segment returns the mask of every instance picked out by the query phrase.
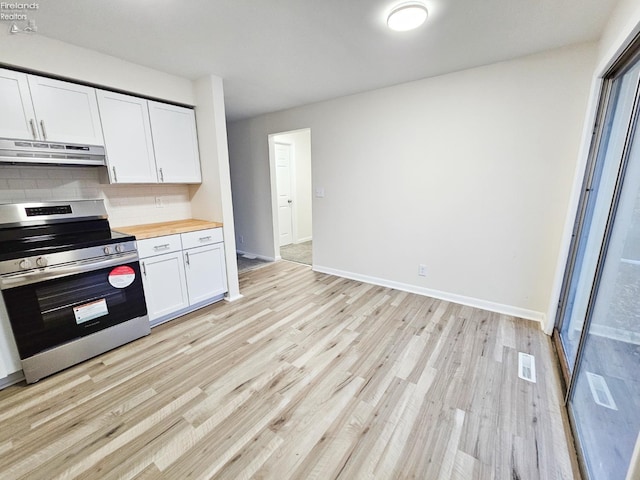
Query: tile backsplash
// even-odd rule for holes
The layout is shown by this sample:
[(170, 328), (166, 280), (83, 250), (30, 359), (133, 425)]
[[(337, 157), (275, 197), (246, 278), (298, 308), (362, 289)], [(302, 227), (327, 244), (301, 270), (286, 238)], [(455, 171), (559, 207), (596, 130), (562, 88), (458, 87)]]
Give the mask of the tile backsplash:
[(102, 167), (28, 166), (0, 165), (0, 203), (11, 203), (33, 201), (68, 200), (104, 198), (110, 222), (112, 227), (186, 219), (191, 217), (189, 185), (111, 185), (101, 182)]

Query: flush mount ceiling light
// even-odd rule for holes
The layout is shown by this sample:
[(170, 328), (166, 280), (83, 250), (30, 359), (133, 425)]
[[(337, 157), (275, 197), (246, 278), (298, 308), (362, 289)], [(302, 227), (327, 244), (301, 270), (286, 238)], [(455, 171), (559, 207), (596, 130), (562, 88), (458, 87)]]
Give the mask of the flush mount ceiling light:
[(423, 4), (416, 2), (410, 2), (397, 5), (390, 13), (387, 19), (387, 24), (390, 29), (397, 31), (406, 31), (414, 29), (423, 24), (427, 18), (428, 12), (426, 8)]

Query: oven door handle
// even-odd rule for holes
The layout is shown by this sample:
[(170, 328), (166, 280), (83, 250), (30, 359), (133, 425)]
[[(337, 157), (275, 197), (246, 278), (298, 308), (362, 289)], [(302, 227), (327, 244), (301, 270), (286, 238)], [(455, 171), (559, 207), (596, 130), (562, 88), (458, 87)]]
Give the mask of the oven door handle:
[(36, 270), (28, 272), (20, 272), (0, 276), (0, 291), (49, 280), (75, 275), (132, 262), (138, 261), (139, 259), (137, 252), (128, 252), (126, 253), (112, 255), (107, 258), (85, 260), (56, 266), (46, 267)]

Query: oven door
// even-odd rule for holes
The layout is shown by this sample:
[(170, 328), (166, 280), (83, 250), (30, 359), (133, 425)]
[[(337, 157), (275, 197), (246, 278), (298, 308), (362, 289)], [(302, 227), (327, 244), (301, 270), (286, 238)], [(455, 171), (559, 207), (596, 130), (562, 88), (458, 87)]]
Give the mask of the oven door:
[(58, 266), (48, 267), (28, 272), (0, 276), (0, 287), (20, 356), (23, 360), (46, 350), (126, 321), (146, 315), (146, 307), (137, 252), (131, 252)]

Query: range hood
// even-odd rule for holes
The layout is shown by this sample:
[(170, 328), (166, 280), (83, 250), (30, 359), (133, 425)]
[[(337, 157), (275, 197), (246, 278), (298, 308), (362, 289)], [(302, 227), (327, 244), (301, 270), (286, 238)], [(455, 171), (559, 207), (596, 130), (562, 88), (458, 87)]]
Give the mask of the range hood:
[(106, 161), (105, 150), (103, 146), (73, 144), (53, 142), (29, 141), (13, 139), (0, 138), (0, 163), (8, 164), (46, 164), (92, 166), (104, 166)]

